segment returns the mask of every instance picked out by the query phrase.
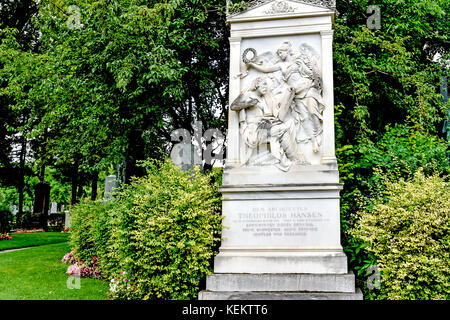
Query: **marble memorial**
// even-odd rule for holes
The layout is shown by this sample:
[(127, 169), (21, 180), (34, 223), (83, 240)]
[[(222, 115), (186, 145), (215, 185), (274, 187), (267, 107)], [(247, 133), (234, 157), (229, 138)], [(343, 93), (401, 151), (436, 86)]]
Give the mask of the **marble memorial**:
[(208, 276), (205, 291), (200, 292), (199, 299), (362, 299), (361, 293), (355, 289), (355, 277), (348, 269), (347, 259), (340, 242), (340, 191), (344, 187), (339, 181), (339, 173), (335, 153), (332, 50), (334, 9), (335, 2), (330, 0), (310, 0), (300, 1), (261, 0), (250, 2), (246, 11), (228, 14), (228, 21), (231, 29), (230, 44), (230, 106), (228, 122), (228, 146), (222, 186), (223, 237), (219, 253), (214, 259), (214, 274)]

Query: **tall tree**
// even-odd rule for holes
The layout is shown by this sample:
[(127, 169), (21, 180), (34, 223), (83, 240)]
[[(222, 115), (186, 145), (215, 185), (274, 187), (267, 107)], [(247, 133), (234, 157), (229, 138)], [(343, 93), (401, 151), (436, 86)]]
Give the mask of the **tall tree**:
[[(39, 94), (45, 97), (45, 115), (40, 126), (50, 128), (55, 135), (51, 143), (55, 159), (60, 162), (73, 160), (76, 153), (81, 156), (80, 168), (91, 173), (100, 170), (110, 163), (124, 162), (126, 181), (133, 175), (140, 174), (135, 162), (149, 156), (163, 158), (166, 151), (161, 146), (170, 146), (170, 132), (177, 128), (192, 129), (192, 124), (197, 118), (209, 126), (224, 126), (228, 77), (227, 33), (223, 13), (224, 1), (105, 1), (77, 1), (80, 20), (76, 27), (69, 27), (66, 15), (57, 14), (53, 6), (44, 2), (40, 8), (41, 49), (48, 53), (56, 64), (53, 68), (54, 72), (39, 88)], [(67, 8), (70, 1), (59, 1), (59, 8)]]

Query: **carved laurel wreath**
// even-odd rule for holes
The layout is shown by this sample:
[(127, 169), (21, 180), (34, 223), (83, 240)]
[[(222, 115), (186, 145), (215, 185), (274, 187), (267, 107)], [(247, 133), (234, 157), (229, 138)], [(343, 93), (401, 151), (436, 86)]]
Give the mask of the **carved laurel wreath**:
[[(255, 58), (256, 58), (257, 54), (256, 50), (253, 48), (248, 48), (244, 50), (242, 57), (243, 62), (246, 64), (251, 63), (249, 62), (254, 62)], [(249, 59), (248, 57), (248, 53), (251, 52), (252, 52), (253, 56)]]
[(294, 8), (293, 8), (285, 1), (277, 1), (275, 2), (274, 2), (269, 10), (265, 11), (266, 14), (283, 13), (287, 13), (294, 12)]

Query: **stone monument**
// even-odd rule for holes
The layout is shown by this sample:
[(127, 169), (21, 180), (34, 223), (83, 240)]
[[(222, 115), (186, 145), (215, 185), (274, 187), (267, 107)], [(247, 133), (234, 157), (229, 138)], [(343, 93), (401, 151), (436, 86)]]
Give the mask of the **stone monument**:
[(339, 172), (335, 152), (332, 49), (334, 9), (335, 1), (327, 0), (284, 1), (276, 0), (250, 1), (246, 10), (228, 15), (228, 22), (231, 28), (230, 45), (230, 106), (228, 122), (228, 147), (222, 187), (223, 237), (219, 252), (214, 261), (214, 274), (207, 277), (206, 290), (199, 293), (199, 299), (362, 299), (361, 291), (355, 289), (355, 276), (348, 270), (347, 259), (340, 242), (340, 191), (344, 187), (339, 181)]

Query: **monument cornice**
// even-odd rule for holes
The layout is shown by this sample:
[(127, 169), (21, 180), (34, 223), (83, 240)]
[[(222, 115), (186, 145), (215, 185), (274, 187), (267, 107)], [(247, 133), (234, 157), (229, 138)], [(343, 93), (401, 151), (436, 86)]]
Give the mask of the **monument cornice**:
[(227, 14), (229, 18), (250, 10), (261, 6), (271, 2), (275, 2), (271, 9), (265, 13), (269, 14), (282, 13), (289, 13), (294, 11), (292, 7), (289, 6), (289, 2), (294, 2), (321, 7), (326, 9), (335, 10), (336, 6), (336, 0), (292, 0), (288, 1), (284, 0), (252, 0), (248, 2), (246, 8), (240, 9), (231, 9), (229, 12), (228, 5), (229, 1), (227, 1)]

